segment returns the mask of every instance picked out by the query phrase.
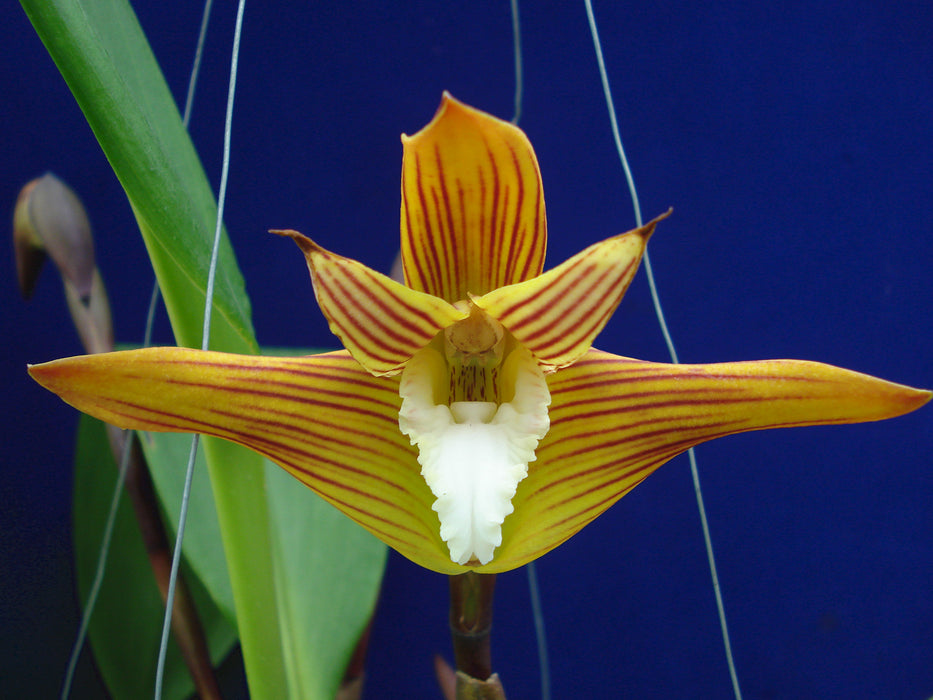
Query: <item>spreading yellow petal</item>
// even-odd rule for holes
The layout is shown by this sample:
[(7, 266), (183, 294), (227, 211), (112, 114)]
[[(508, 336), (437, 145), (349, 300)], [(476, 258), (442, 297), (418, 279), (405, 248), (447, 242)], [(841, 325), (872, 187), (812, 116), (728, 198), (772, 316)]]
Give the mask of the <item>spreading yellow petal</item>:
[(608, 321), (634, 277), (648, 241), (658, 221), (666, 217), (670, 212), (658, 217), (642, 227), (591, 246), (550, 271), (531, 280), (495, 290), (471, 301), (499, 321), (523, 345), (531, 350), (545, 371), (552, 371), (573, 363), (590, 349), (594, 339)]
[(296, 231), (284, 230), (273, 232), (293, 239), (304, 252), (318, 303), (329, 322), (330, 327), (357, 361), (374, 375), (390, 375), (399, 372), (404, 364), (443, 328), (470, 315), (437, 297), (413, 290), (353, 260), (331, 253)]
[(511, 501), (515, 511), (505, 517), (494, 558), (485, 566), (463, 567), (451, 562), (432, 505), (435, 499), (420, 473), (416, 452), (399, 430), (399, 381), (369, 375), (345, 352), (298, 358), (241, 356), (176, 348), (155, 348), (57, 360), (29, 368), (33, 378), (76, 408), (121, 427), (157, 431), (197, 432), (232, 440), (269, 457), (394, 549), (420, 565), (442, 573), (459, 573), (470, 568), (491, 573), (514, 569), (538, 557), (572, 536), (665, 462), (694, 445), (721, 436), (755, 429), (882, 420), (914, 410), (928, 401), (932, 394), (820, 363), (786, 360), (699, 365), (668, 365), (628, 359), (593, 350), (579, 362), (547, 377), (551, 395), (550, 426)]
[(468, 106), (444, 93), (440, 108), (431, 123), (413, 136), (403, 136), (401, 227), (401, 252), (407, 285), (451, 302), (467, 299), (468, 294), (481, 295), (499, 287), (531, 279), (541, 272), (546, 246), (546, 220), (542, 184), (536, 158), (527, 138), (519, 128)]
[(440, 540), (437, 517), (430, 508), (434, 498), (421, 476), (414, 449), (398, 429), (398, 380), (370, 376), (346, 351), (299, 358), (245, 356), (176, 348), (151, 348), (63, 359), (29, 367), (33, 378), (76, 408), (119, 427), (161, 432), (195, 432), (232, 440), (270, 458), (390, 546), (422, 566), (447, 573), (463, 571), (450, 561), (446, 545)]
[(575, 534), (665, 462), (696, 444), (725, 435), (766, 428), (875, 421), (911, 412), (930, 400), (930, 393), (825, 364), (791, 360), (780, 360), (702, 365), (669, 365), (633, 360), (594, 350), (577, 363), (548, 377), (552, 399), (550, 432), (538, 446), (537, 459), (513, 499), (515, 512), (503, 522), (503, 542), (494, 560), (480, 571), (505, 571), (535, 559)]

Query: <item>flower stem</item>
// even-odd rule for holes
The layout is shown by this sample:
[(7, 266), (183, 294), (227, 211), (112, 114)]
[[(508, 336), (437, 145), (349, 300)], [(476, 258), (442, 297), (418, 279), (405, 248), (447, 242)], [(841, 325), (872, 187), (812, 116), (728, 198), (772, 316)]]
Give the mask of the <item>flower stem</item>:
[(492, 608), (495, 580), (495, 574), (480, 574), (473, 572), (449, 577), (451, 602), (450, 615), (450, 624), (456, 668), (471, 677), (484, 680), (492, 676), (490, 645), (490, 636), (492, 621)]
[[(123, 439), (132, 441), (126, 480), (126, 489), (130, 496), (143, 539), (144, 544), (163, 603), (166, 604), (172, 558), (169, 541), (159, 509), (157, 498), (149, 469), (134, 433), (129, 431), (117, 431), (108, 426), (111, 435), (120, 434)], [(195, 685), (197, 693), (202, 700), (221, 697), (214, 672), (204, 630), (192, 597), (183, 577), (179, 574), (172, 612), (172, 630)]]

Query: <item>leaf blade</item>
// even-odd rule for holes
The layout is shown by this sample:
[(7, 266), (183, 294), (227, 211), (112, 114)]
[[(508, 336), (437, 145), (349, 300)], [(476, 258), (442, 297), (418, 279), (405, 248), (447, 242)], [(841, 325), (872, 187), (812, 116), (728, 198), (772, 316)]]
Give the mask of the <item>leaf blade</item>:
[[(146, 697), (152, 690), (164, 608), (128, 498), (124, 496), (119, 505), (107, 570), (89, 628), (89, 636), (98, 666), (112, 695), (117, 698)], [(85, 600), (96, 568), (102, 533), (117, 474), (103, 423), (88, 416), (81, 416), (76, 449), (73, 503), (75, 561), (80, 597)], [(205, 593), (190, 569), (185, 574), (206, 635), (213, 663), (218, 664), (231, 650), (236, 640), (236, 629)], [(167, 661), (164, 692), (167, 699), (188, 697), (195, 690), (177, 646), (171, 642)]]

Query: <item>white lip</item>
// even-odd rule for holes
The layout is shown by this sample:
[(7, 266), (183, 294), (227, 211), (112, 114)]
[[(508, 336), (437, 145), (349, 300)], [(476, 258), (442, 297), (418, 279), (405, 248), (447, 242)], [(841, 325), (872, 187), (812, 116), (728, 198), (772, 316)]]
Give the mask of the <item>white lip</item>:
[(418, 460), (422, 467), (421, 474), (437, 499), (432, 506), (440, 518), (440, 536), (447, 543), (452, 561), (462, 565), (475, 561), (485, 564), (492, 560), (496, 549), (502, 542), (502, 524), (506, 516), (513, 512), (512, 499), (519, 483), (527, 476), (529, 463), (535, 460), (535, 449), (550, 427), (547, 411), (550, 397), (544, 377), (531, 353), (523, 348), (515, 348), (504, 361), (500, 375), (515, 383), (505, 394), (514, 396), (511, 401), (498, 405), (492, 402), (460, 401), (448, 405), (435, 403), (437, 383), (448, 382), (447, 366), (439, 352), (427, 347), (415, 355), (406, 366), (401, 379), (400, 394), (403, 400), (399, 418), (400, 429), (419, 450)]

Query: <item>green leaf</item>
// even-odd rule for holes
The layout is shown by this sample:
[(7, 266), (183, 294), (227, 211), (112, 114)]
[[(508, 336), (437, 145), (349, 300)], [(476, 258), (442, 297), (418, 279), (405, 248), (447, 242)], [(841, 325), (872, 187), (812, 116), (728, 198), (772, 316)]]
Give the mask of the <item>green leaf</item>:
[(285, 471), (267, 460), (267, 485), (276, 546), (274, 557), (278, 573), (280, 613), (283, 617), (282, 628), (288, 635), (284, 648), (291, 697), (333, 699), (357, 642), (367, 626), (376, 603), (387, 552), (386, 546), (308, 489)]
[[(155, 270), (178, 343), (197, 347), (200, 342), (207, 273), (217, 212), (212, 192), (167, 86), (132, 9), (125, 0), (21, 0), (24, 9), (79, 104), (130, 200)], [(253, 698), (282, 698), (286, 683), (276, 602), (266, 500), (255, 496), (265, 492), (263, 460), (241, 447), (206, 438), (204, 444), (235, 600), (240, 639)], [(227, 236), (221, 242), (211, 338), (213, 349), (250, 353), (256, 350), (246, 292)]]
[[(106, 573), (88, 631), (98, 668), (114, 698), (149, 697), (153, 689), (164, 608), (128, 497), (124, 495), (119, 505)], [(85, 601), (95, 573), (102, 535), (118, 471), (111, 454), (104, 424), (87, 416), (81, 416), (76, 450), (73, 504), (75, 557), (80, 598)], [(236, 641), (236, 630), (186, 566), (183, 572), (201, 618), (212, 660), (216, 666), (228, 653)], [(172, 642), (169, 648), (164, 685), (164, 696), (167, 700), (189, 697), (195, 690), (178, 647)]]
[[(178, 343), (193, 348), (201, 345), (206, 279), (216, 223), (216, 206), (214, 196), (163, 76), (130, 5), (123, 0), (22, 0), (23, 7), (76, 99), (128, 197), (139, 224), (163, 293)], [(257, 350), (250, 318), (250, 305), (229, 239), (224, 233), (220, 245), (212, 328), (212, 347), (235, 352), (253, 352)]]
[[(222, 545), (222, 536), (209, 480), (204, 452), (199, 450), (196, 459), (189, 499), (189, 509), (183, 548), (185, 558), (212, 597), (213, 601), (234, 625), (236, 620), (233, 596)], [(172, 540), (176, 538), (185, 478), (185, 471), (191, 447), (191, 436), (177, 433), (139, 433), (139, 439), (160, 501), (165, 514), (166, 524)]]
[[(214, 197), (171, 95), (130, 5), (124, 0), (21, 0), (23, 7), (78, 102), (129, 198), (159, 282), (178, 344), (193, 347), (200, 345), (207, 273), (216, 218)], [(262, 458), (232, 443), (206, 438), (203, 443), (232, 591), (251, 696), (257, 699), (287, 697), (289, 684), (296, 696), (315, 697), (303, 688), (330, 686), (343, 675), (344, 640), (331, 647), (317, 639), (308, 625), (323, 624), (319, 612), (367, 617), (371, 609), (373, 580), (380, 578), (386, 550), (362, 547), (370, 555), (354, 561), (366, 586), (318, 587), (314, 602), (295, 602), (296, 592), (316, 575), (328, 578), (330, 571), (306, 566), (325, 566), (319, 558), (292, 560), (294, 546), (275, 540), (283, 530), (276, 514), (276, 534), (271, 533), (270, 510), (288, 512), (292, 496), (278, 486), (267, 489), (265, 469)], [(229, 352), (253, 353), (257, 349), (250, 317), (250, 306), (227, 234), (221, 240), (210, 347)], [(201, 534), (185, 533), (199, 541), (185, 545), (214, 601), (229, 615), (229, 599), (220, 565), (200, 558), (205, 546), (217, 553), (216, 527)], [(118, 635), (111, 640), (98, 632), (98, 647), (118, 658), (159, 636), (143, 638), (141, 629), (132, 644)], [(346, 539), (342, 529), (327, 526), (301, 533), (305, 547), (329, 547)], [(170, 466), (158, 458), (158, 470), (181, 477), (186, 459)], [(360, 631), (355, 621), (344, 629), (350, 636)], [(311, 681), (298, 665), (315, 669)], [(301, 658), (301, 654), (321, 654), (324, 660)], [(115, 596), (133, 602), (125, 589)], [(212, 516), (191, 514), (196, 521)], [(318, 673), (330, 679), (322, 685)], [(284, 596), (281, 608), (275, 596)]]

